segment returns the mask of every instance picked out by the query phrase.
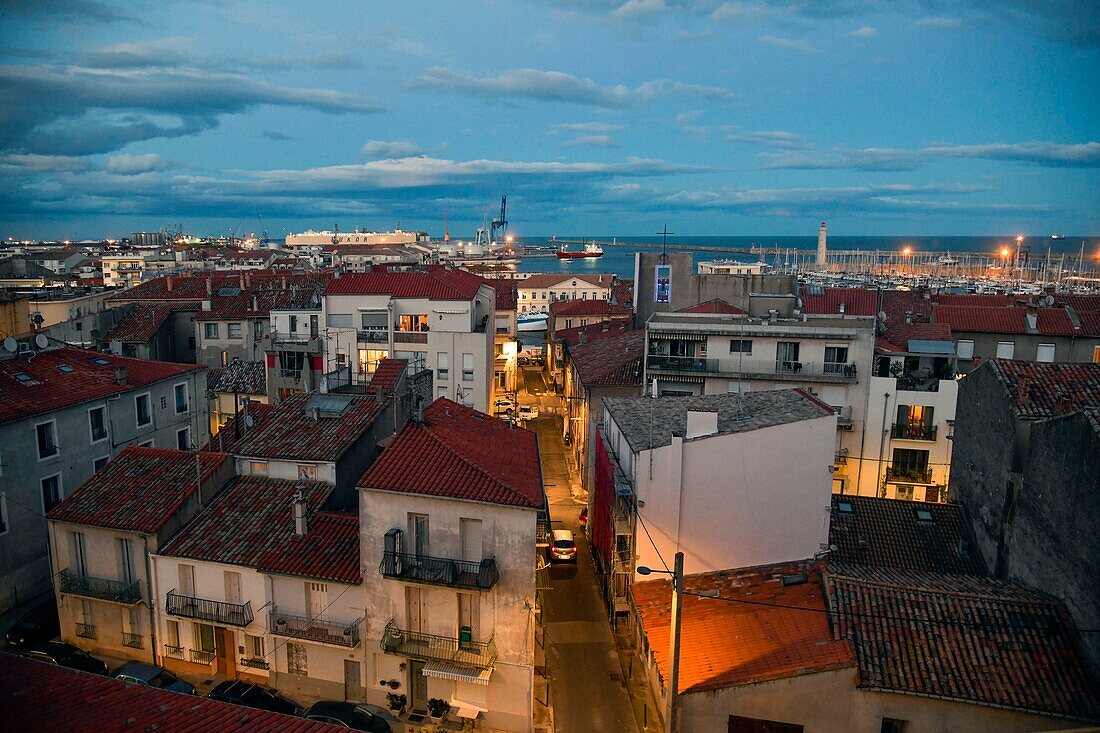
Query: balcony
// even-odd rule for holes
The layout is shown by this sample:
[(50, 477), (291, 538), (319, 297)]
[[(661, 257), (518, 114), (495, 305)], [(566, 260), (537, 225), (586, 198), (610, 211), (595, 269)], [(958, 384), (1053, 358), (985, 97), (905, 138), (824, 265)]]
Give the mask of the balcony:
[(75, 626), (76, 635), (81, 638), (94, 639), (96, 638), (95, 625), (77, 622)]
[(61, 592), (68, 594), (131, 605), (141, 601), (141, 594), (138, 582), (126, 582), (77, 574), (65, 568), (59, 573)]
[(473, 590), (490, 590), (499, 579), (499, 573), (493, 557), (477, 562), (473, 562), (386, 551), (379, 567), (381, 573), (385, 578)]
[(269, 670), (270, 666), (268, 662), (262, 659), (248, 658), (242, 658), (240, 661), (240, 666), (253, 669), (265, 670)]
[(272, 349), (313, 353), (322, 353), (322, 342), (319, 336), (282, 332), (272, 332), (271, 339)]
[(170, 658), (182, 661), (185, 660), (184, 648), (180, 646), (175, 646), (166, 644), (164, 647), (164, 657)]
[(189, 658), (192, 663), (211, 665), (215, 658), (215, 651), (207, 651), (191, 649), (189, 650)]
[(269, 628), (274, 635), (351, 648), (358, 647), (360, 640), (359, 631), (360, 619), (350, 622), (341, 622), (284, 613), (273, 607), (269, 615)]
[(389, 334), (387, 330), (383, 329), (368, 329), (357, 331), (357, 339), (360, 343), (375, 344), (387, 344), (389, 340)]
[(167, 614), (225, 625), (245, 627), (251, 624), (254, 618), (250, 602), (239, 604), (211, 600), (178, 594), (173, 590), (168, 592), (165, 609)]
[(394, 341), (398, 343), (407, 343), (426, 344), (428, 340), (428, 332), (406, 331), (395, 331), (393, 335)]
[(136, 649), (143, 649), (143, 638), (141, 634), (135, 634), (127, 632), (122, 633), (122, 644), (124, 646)]
[(759, 360), (743, 360), (739, 362), (735, 356), (726, 359), (683, 357), (650, 354), (646, 359), (646, 368), (649, 372), (682, 374), (731, 378), (754, 378), (793, 381), (850, 382), (857, 380), (857, 366), (853, 363)]
[(928, 468), (900, 467), (888, 466), (886, 470), (886, 481), (893, 483), (911, 483), (932, 484), (932, 470)]
[(892, 425), (891, 432), (891, 438), (896, 439), (928, 441), (937, 441), (937, 427), (933, 425), (902, 423)]
[(391, 620), (387, 625), (380, 645), (384, 652), (425, 660), (445, 662), (481, 670), (492, 670), (497, 658), (495, 643), (491, 638), (488, 642), (464, 641), (456, 637), (438, 635), (401, 629)]
[(834, 454), (834, 465), (846, 465), (848, 458), (848, 449), (846, 448)]

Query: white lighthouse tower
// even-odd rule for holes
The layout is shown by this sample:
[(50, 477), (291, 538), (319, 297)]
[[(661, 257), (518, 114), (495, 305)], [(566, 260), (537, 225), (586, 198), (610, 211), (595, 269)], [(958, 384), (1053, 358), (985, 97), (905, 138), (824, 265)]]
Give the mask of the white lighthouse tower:
[(818, 267), (824, 267), (826, 263), (827, 245), (827, 231), (826, 222), (822, 221), (819, 228), (817, 248), (816, 263)]

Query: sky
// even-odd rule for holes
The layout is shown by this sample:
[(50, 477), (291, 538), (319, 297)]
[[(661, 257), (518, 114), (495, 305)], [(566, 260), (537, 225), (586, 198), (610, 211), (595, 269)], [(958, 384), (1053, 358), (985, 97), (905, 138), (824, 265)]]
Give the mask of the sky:
[(306, 229), (421, 229), (440, 237), (446, 212), (452, 236), (468, 237), (507, 194), (510, 231), (520, 236), (650, 235), (665, 226), (682, 235), (813, 235), (825, 219), (832, 235), (1100, 235), (1100, 15), (1095, 0), (435, 0), (240, 3), (202, 0), (0, 0), (0, 237), (79, 239), (179, 226), (198, 236), (267, 230), (275, 238)]

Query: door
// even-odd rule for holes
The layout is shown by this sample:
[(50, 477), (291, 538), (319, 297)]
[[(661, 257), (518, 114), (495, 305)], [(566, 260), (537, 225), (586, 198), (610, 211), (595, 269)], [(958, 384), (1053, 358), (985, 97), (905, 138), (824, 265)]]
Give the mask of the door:
[(236, 654), (235, 641), (235, 633), (222, 627), (214, 627), (215, 647), (216, 671), (231, 679), (235, 677), (235, 658)]
[(412, 710), (422, 712), (426, 710), (427, 702), (427, 680), (423, 673), (425, 662), (416, 660), (410, 660), (409, 665), (409, 698), (409, 702)]
[(310, 315), (310, 338), (317, 338), (319, 334), (318, 315)]
[(414, 587), (406, 587), (406, 629), (412, 632), (422, 632), (426, 625), (426, 616), (423, 604), (424, 599), (420, 588)]
[(408, 521), (408, 527), (410, 539), (410, 552), (418, 557), (429, 555), (429, 535), (428, 516), (420, 514), (409, 514)]
[(483, 559), (482, 538), (482, 520), (460, 518), (460, 532), (462, 555), (462, 561), (478, 563)]
[(777, 344), (776, 361), (777, 371), (786, 372), (796, 372), (801, 370), (801, 365), (799, 362), (799, 342), (778, 341)]
[(311, 619), (322, 619), (327, 605), (327, 584), (322, 583), (308, 582), (306, 585), (308, 607)]
[(345, 701), (352, 702), (359, 702), (363, 700), (360, 663), (356, 660), (352, 660), (344, 659), (344, 691)]
[(194, 597), (194, 566), (186, 564), (178, 564), (180, 595)]

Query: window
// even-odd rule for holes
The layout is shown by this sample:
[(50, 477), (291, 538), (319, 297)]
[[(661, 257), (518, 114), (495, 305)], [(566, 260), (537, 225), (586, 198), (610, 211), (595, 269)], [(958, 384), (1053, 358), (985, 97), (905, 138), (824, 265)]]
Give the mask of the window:
[(261, 659), (265, 656), (264, 649), (264, 638), (261, 636), (254, 636), (246, 633), (246, 652), (254, 659)]
[(1014, 355), (1014, 341), (1001, 341), (997, 343), (996, 358), (1012, 359)]
[(402, 315), (399, 319), (399, 331), (425, 332), (429, 330), (428, 317), (426, 314), (418, 314), (416, 315)]
[(231, 339), (240, 339), (242, 336), (242, 323), (229, 323), (227, 326), (227, 337)]
[(297, 475), (298, 479), (314, 480), (316, 479), (317, 467), (314, 465), (297, 465)]
[(178, 648), (180, 647), (179, 622), (174, 620), (167, 620), (167, 643), (169, 646)]
[(153, 440), (150, 440), (139, 443), (140, 448), (141, 447), (145, 447), (149, 448), (154, 447), (154, 442)]
[(67, 534), (69, 569), (71, 573), (80, 576), (85, 576), (87, 573), (87, 561), (85, 543), (85, 537), (83, 533), (70, 531)]
[(0, 536), (7, 532), (9, 527), (6, 503), (6, 493), (0, 493)]
[(195, 623), (194, 628), (193, 643), (198, 647), (197, 651), (210, 652), (214, 652), (215, 648), (214, 633), (213, 626), (207, 624)]
[(472, 353), (464, 353), (462, 356), (462, 381), (473, 381), (474, 377), (474, 357)]
[(241, 573), (233, 571), (223, 571), (223, 578), (225, 597), (226, 603), (236, 604), (240, 604), (242, 595), (241, 584)]
[(327, 315), (327, 325), (331, 328), (344, 328), (349, 329), (353, 327), (353, 316), (350, 314), (330, 314)]
[(136, 422), (139, 427), (147, 425), (152, 422), (150, 394), (144, 394), (135, 397)]
[(907, 721), (898, 719), (887, 718), (883, 718), (880, 727), (880, 733), (906, 733), (907, 729)]
[(848, 360), (848, 354), (849, 350), (847, 346), (826, 346), (825, 351), (824, 367), (823, 371), (827, 374), (838, 374), (843, 373)]
[(290, 333), (295, 333), (297, 330), (297, 315), (289, 315), (289, 329)]
[(207, 339), (215, 339), (219, 338), (219, 324), (215, 323), (204, 323), (204, 337)]
[(56, 428), (54, 420), (49, 422), (38, 424), (36, 428), (38, 454), (39, 460), (43, 460), (59, 454), (59, 449), (56, 438)]
[(190, 597), (194, 596), (194, 566), (189, 564), (179, 564), (177, 567), (178, 570), (180, 594), (186, 596)]
[(266, 462), (253, 461), (249, 463), (250, 472), (251, 474), (266, 475), (268, 472), (268, 463)]
[(1036, 361), (1041, 362), (1054, 362), (1055, 358), (1055, 344), (1038, 344), (1037, 351)]
[(89, 418), (91, 438), (91, 442), (96, 443), (107, 438), (107, 431), (105, 413), (105, 407), (97, 407), (89, 409)]
[(440, 380), (446, 380), (449, 376), (449, 354), (444, 352), (437, 353), (437, 378)]
[(969, 360), (974, 358), (974, 341), (967, 339), (959, 339), (957, 346), (957, 355), (959, 359)]
[(799, 360), (799, 342), (795, 342), (777, 341), (776, 362), (777, 371), (798, 373), (802, 366)]
[(804, 731), (805, 726), (762, 719), (757, 719), (733, 715), (730, 715), (728, 719), (727, 733), (800, 733)]
[(189, 408), (187, 387), (186, 383), (174, 385), (175, 411), (178, 414), (187, 412)]
[(476, 594), (458, 593), (458, 628), (460, 643), (476, 642), (480, 637), (480, 596)]
[(47, 512), (59, 503), (62, 497), (61, 482), (60, 473), (41, 480), (41, 487), (44, 511)]
[(738, 353), (751, 355), (752, 351), (752, 340), (744, 339), (731, 339), (729, 351), (731, 353)]
[(288, 642), (286, 645), (287, 669), (289, 674), (308, 675), (306, 648), (303, 644)]
[(180, 450), (190, 450), (191, 446), (190, 433), (190, 428), (184, 428), (177, 431), (176, 437), (177, 449)]

